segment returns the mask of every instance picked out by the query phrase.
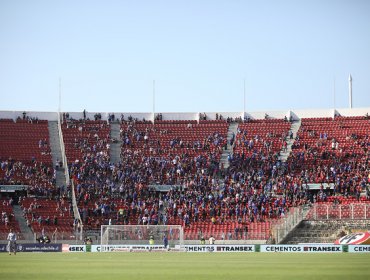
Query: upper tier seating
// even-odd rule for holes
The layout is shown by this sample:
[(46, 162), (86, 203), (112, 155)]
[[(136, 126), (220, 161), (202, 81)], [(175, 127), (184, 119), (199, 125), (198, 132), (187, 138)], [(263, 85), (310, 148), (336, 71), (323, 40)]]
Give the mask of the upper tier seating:
[(302, 123), (295, 142), (292, 148), (292, 153), (288, 160), (288, 166), (290, 174), (302, 178), (309, 183), (331, 182), (335, 183), (336, 191), (343, 193), (348, 192), (355, 193), (357, 188), (364, 189), (370, 175), (368, 169), (369, 151), (370, 141), (369, 137), (370, 125), (370, 120), (360, 117), (338, 117), (334, 118), (324, 118), (302, 119)]
[(186, 176), (197, 173), (200, 169), (210, 174), (218, 171), (219, 162), (222, 152), (222, 148), (226, 146), (227, 138), (228, 124), (224, 121), (203, 121), (198, 124), (194, 121), (181, 122), (179, 123), (171, 121), (160, 121), (154, 124), (146, 123), (123, 123), (121, 126), (121, 138), (123, 141), (121, 157), (123, 165), (134, 165), (139, 166), (139, 170), (144, 172), (144, 183), (173, 184), (180, 184)]
[(105, 121), (98, 120), (94, 121), (90, 120), (83, 120), (65, 119), (62, 125), (63, 138), (65, 146), (66, 154), (69, 163), (73, 163), (77, 161), (83, 162), (87, 157), (93, 156), (99, 153), (104, 153), (105, 155), (109, 155), (109, 141), (110, 125)]
[(31, 119), (19, 119), (15, 122), (8, 119), (2, 119), (0, 122), (0, 161), (1, 165), (0, 174), (0, 183), (5, 185), (14, 184), (23, 184), (33, 186), (41, 186), (44, 188), (50, 188), (54, 180), (54, 173), (52, 165), (52, 160), (49, 142), (48, 122), (43, 120)]
[(291, 123), (283, 120), (275, 119), (267, 119), (265, 120), (251, 120), (248, 122), (239, 125), (238, 130), (236, 137), (234, 150), (234, 154), (241, 155), (250, 156), (256, 153), (261, 153), (265, 155), (272, 153), (276, 153), (284, 148), (285, 140), (291, 127)]
[(17, 161), (21, 161), (26, 164), (31, 164), (36, 161), (48, 164), (52, 163), (50, 152), (50, 148), (48, 140), (49, 139), (48, 122), (43, 120), (31, 121), (18, 119), (15, 123), (13, 120), (3, 119), (0, 122), (0, 156), (2, 160), (11, 158)]

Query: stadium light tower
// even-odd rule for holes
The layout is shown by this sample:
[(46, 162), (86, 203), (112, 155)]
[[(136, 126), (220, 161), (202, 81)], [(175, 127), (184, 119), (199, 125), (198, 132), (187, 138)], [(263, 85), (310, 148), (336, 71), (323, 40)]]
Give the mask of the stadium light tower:
[(244, 120), (245, 116), (245, 107), (246, 97), (246, 93), (245, 78), (244, 81), (244, 85), (243, 98), (244, 96), (243, 103), (243, 115), (242, 120)]
[[(59, 77), (59, 95), (58, 110), (58, 118), (60, 118), (61, 110), (62, 94), (62, 88), (61, 81), (61, 77)], [(62, 124), (64, 120), (63, 119), (62, 117), (61, 120)]]
[(350, 73), (349, 78), (349, 108), (352, 109), (352, 78)]
[(155, 122), (155, 80), (153, 80), (153, 110), (152, 108), (153, 112), (153, 125)]
[(61, 111), (61, 93), (62, 95), (61, 90), (61, 79), (59, 76), (59, 101), (58, 108), (59, 114)]
[(333, 83), (333, 104), (335, 110), (336, 107), (336, 89), (335, 85), (336, 81), (334, 76)]

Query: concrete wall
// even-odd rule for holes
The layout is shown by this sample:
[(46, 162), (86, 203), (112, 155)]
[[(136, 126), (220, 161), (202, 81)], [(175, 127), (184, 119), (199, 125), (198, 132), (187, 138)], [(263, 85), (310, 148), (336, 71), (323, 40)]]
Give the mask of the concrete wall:
[[(289, 118), (291, 116), (295, 119), (320, 117), (334, 117), (335, 113), (344, 116), (365, 116), (365, 114), (370, 114), (370, 108), (354, 108), (352, 109), (346, 108), (340, 109), (324, 109), (302, 110), (271, 111), (249, 112), (245, 112), (245, 115), (252, 119), (264, 119), (266, 114), (273, 119), (282, 119), (285, 117)], [(171, 113), (162, 113), (162, 120), (199, 120), (199, 114), (206, 114), (208, 120), (216, 120), (216, 113), (223, 116), (224, 119), (231, 117), (231, 118), (242, 117), (244, 112), (192, 112), (178, 113), (175, 112)], [(128, 116), (131, 116), (140, 120), (154, 120), (153, 112), (144, 112), (140, 113), (136, 112), (87, 112), (87, 117), (93, 120), (96, 113), (101, 113), (103, 120), (107, 120), (109, 115), (113, 113), (116, 119), (120, 119), (122, 113), (127, 121)], [(58, 116), (57, 112), (49, 112), (27, 111), (26, 110), (27, 116), (33, 117), (37, 117), (42, 120), (56, 121)], [(2, 119), (6, 118), (15, 120), (19, 117), (23, 118), (23, 111), (0, 111), (0, 118)], [(83, 119), (83, 112), (68, 112), (70, 116), (75, 119)], [(159, 112), (154, 114), (157, 115), (161, 113)]]
[[(47, 112), (29, 111), (25, 111), (26, 113), (26, 115), (32, 118), (36, 118), (36, 117), (41, 120), (56, 121), (57, 119), (57, 112)], [(0, 118), (3, 119), (11, 119), (16, 120), (18, 117), (23, 118), (23, 113), (24, 111), (0, 111)]]

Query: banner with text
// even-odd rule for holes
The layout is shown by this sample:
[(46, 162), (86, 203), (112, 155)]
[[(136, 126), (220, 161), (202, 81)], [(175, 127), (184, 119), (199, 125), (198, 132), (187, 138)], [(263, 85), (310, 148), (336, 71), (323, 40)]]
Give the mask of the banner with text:
[(303, 253), (337, 253), (342, 252), (342, 246), (340, 245), (328, 245), (314, 244), (310, 244), (308, 245), (261, 245), (260, 248), (260, 252), (268, 252), (266, 253), (273, 252), (284, 252)]
[(86, 245), (75, 245), (63, 244), (62, 248), (62, 252), (86, 252)]
[[(61, 252), (62, 250), (62, 244), (49, 244), (31, 243), (24, 243), (20, 244), (17, 244), (17, 252)], [(0, 244), (0, 252), (8, 252), (8, 248), (7, 244)]]
[(184, 247), (187, 252), (231, 252), (229, 253), (236, 252), (255, 252), (255, 245), (185, 245)]
[(348, 245), (348, 252), (351, 253), (370, 253), (370, 245)]

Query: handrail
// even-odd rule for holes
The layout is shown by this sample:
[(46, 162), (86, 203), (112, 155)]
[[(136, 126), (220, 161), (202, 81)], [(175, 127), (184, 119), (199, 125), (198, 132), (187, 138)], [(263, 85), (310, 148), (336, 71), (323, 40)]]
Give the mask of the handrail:
[(292, 229), (298, 225), (301, 221), (305, 219), (306, 216), (309, 211), (306, 206), (297, 206), (299, 207), (295, 207), (291, 208), (284, 218), (279, 219), (278, 221), (275, 225), (271, 227), (271, 238), (274, 239), (274, 243), (278, 244), (279, 243), (287, 236)]
[(83, 226), (80, 214), (78, 209), (75, 192), (74, 183), (70, 178), (68, 163), (65, 151), (65, 148), (63, 135), (61, 123), (61, 115), (59, 111), (58, 113), (58, 126), (59, 138), (62, 156), (62, 159), (66, 181), (68, 188), (69, 186), (71, 187), (72, 199), (72, 203), (74, 215), (74, 218), (77, 219), (81, 227), (80, 232), (80, 240), (82, 240), (83, 230)]

